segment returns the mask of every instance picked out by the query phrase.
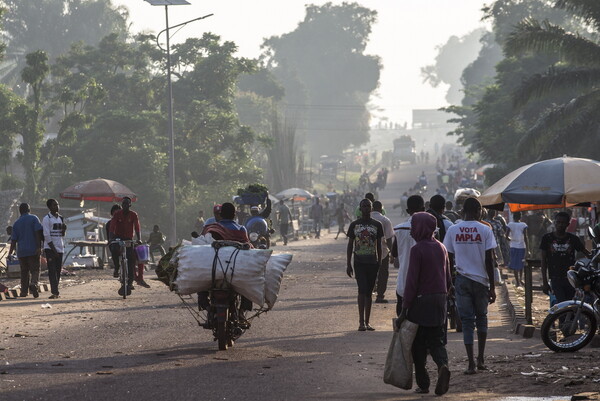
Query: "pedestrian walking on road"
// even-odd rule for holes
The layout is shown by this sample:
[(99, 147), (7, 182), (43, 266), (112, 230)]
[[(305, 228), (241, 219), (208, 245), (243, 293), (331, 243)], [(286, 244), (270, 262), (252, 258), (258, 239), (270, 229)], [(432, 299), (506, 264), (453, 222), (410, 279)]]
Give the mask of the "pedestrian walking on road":
[(445, 332), (447, 308), (447, 295), (451, 287), (451, 277), (447, 252), (444, 246), (433, 237), (437, 225), (436, 218), (429, 213), (420, 212), (413, 215), (411, 219), (411, 235), (417, 243), (410, 249), (410, 258), (403, 303), (403, 308), (398, 320), (401, 322), (405, 318), (419, 325), (417, 333), (412, 346), (412, 350), (417, 386), (416, 393), (429, 393), (430, 379), (425, 366), (428, 352), (438, 367), (438, 378), (435, 390), (435, 395), (442, 395), (448, 391), (450, 376), (450, 372), (448, 368), (448, 357), (445, 345)]
[(335, 238), (337, 240), (340, 234), (346, 234), (345, 228), (345, 224), (346, 220), (351, 221), (350, 217), (345, 208), (345, 206), (343, 202), (341, 202), (336, 210), (335, 215), (337, 222), (338, 227), (338, 231)]
[(288, 206), (284, 202), (282, 198), (279, 203), (278, 208), (279, 228), (280, 234), (283, 240), (283, 245), (287, 245), (288, 241), (287, 235), (288, 235), (289, 226), (293, 220), (292, 217), (291, 212)]
[[(450, 264), (454, 266), (456, 271), (455, 286), (456, 302), (463, 329), (463, 340), (468, 358), (468, 366), (464, 374), (475, 374), (477, 370), (486, 370), (484, 359), (488, 328), (488, 322), (487, 318), (488, 304), (494, 303), (496, 299), (493, 260), (493, 251), (496, 247), (494, 236), (490, 227), (478, 221), (481, 217), (482, 208), (480, 202), (475, 198), (467, 198), (463, 206), (464, 216), (464, 221), (454, 225), (448, 229), (444, 243), (449, 254)], [(474, 335), (475, 327), (477, 327), (478, 354), (476, 363), (474, 357)]]
[(373, 210), (371, 213), (371, 217), (382, 224), (384, 235), (381, 239), (382, 258), (377, 277), (375, 288), (376, 295), (375, 303), (389, 303), (385, 298), (385, 293), (387, 289), (389, 274), (389, 266), (390, 262), (393, 263), (393, 257), (390, 253), (394, 236), (393, 227), (391, 221), (385, 216), (381, 214), (383, 207), (381, 201), (375, 201), (373, 204)]
[(58, 286), (59, 286), (64, 250), (64, 243), (63, 238), (66, 231), (66, 226), (63, 218), (59, 213), (59, 203), (54, 199), (48, 199), (46, 203), (50, 212), (43, 218), (42, 223), (44, 239), (44, 250), (47, 262), (48, 273), (51, 289), (51, 294), (50, 299), (55, 299), (60, 297)]
[(315, 234), (316, 239), (320, 239), (321, 227), (324, 215), (324, 210), (322, 205), (321, 205), (318, 197), (315, 197), (315, 203), (311, 206), (310, 213), (310, 217), (313, 221), (313, 227)]
[(20, 297), (26, 297), (31, 292), (34, 298), (38, 298), (39, 294), (38, 285), (40, 273), (40, 261), (42, 245), (43, 229), (38, 217), (34, 215), (30, 214), (30, 206), (26, 203), (21, 203), (19, 207), (20, 216), (13, 225), (11, 240), (8, 256), (12, 255), (16, 249), (21, 271), (21, 284)]
[(515, 284), (518, 287), (522, 286), (523, 281), (522, 281), (524, 265), (524, 260), (527, 255), (527, 250), (529, 247), (528, 241), (527, 224), (521, 222), (521, 213), (516, 211), (513, 215), (513, 222), (507, 224), (506, 238), (510, 241), (510, 258), (508, 267), (514, 272)]
[(392, 248), (392, 255), (395, 259), (398, 270), (396, 292), (397, 298), (396, 315), (400, 316), (403, 304), (403, 299), (404, 295), (406, 278), (408, 271), (410, 254), (410, 250), (416, 243), (410, 234), (412, 217), (415, 213), (425, 211), (424, 200), (420, 195), (412, 195), (407, 200), (407, 206), (406, 213), (411, 217), (405, 222), (394, 227), (395, 236)]
[[(564, 212), (560, 212), (556, 214), (554, 221), (554, 231), (546, 234), (542, 237), (540, 247), (542, 257), (541, 264), (543, 287), (543, 292), (548, 295), (551, 288), (556, 298), (557, 303), (569, 300), (573, 298), (575, 290), (569, 282), (567, 278), (567, 272), (571, 266), (575, 263), (576, 252), (583, 252), (587, 257), (591, 257), (590, 251), (586, 250), (580, 239), (576, 235), (566, 232), (567, 227), (570, 221), (570, 217), (568, 213)], [(549, 286), (548, 277), (551, 281)]]
[[(359, 331), (372, 331), (376, 329), (369, 325), (372, 302), (372, 294), (381, 261), (382, 252), (380, 239), (384, 236), (383, 228), (380, 222), (371, 218), (372, 205), (371, 201), (367, 199), (363, 199), (360, 203), (362, 217), (352, 222), (349, 227), (348, 234), (349, 239), (347, 249), (347, 274), (350, 278), (354, 274), (358, 287), (358, 295), (357, 299), (359, 315)], [(354, 267), (352, 264), (352, 258), (354, 255)]]

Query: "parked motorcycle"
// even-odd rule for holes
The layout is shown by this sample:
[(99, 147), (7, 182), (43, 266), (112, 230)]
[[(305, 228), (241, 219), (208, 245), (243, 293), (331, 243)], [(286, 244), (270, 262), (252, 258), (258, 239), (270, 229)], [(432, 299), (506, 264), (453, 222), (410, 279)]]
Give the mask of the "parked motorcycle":
[(580, 260), (567, 272), (567, 278), (576, 291), (572, 300), (562, 302), (551, 307), (541, 327), (541, 336), (545, 345), (550, 349), (557, 352), (574, 352), (584, 347), (591, 342), (597, 330), (600, 319), (600, 272), (598, 265), (600, 258), (600, 248), (592, 230), (588, 229), (595, 245), (590, 259)]

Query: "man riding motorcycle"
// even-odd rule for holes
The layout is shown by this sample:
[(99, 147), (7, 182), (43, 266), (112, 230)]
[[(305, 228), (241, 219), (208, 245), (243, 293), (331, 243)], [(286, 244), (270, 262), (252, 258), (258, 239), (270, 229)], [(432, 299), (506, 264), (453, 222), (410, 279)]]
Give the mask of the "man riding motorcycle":
[(258, 239), (262, 237), (265, 239), (266, 244), (266, 248), (270, 248), (270, 238), (271, 230), (267, 221), (267, 219), (270, 215), (271, 211), (271, 201), (267, 196), (265, 209), (262, 212), (258, 206), (252, 206), (250, 210), (251, 214), (245, 224), (249, 236), (252, 243), (255, 244)]

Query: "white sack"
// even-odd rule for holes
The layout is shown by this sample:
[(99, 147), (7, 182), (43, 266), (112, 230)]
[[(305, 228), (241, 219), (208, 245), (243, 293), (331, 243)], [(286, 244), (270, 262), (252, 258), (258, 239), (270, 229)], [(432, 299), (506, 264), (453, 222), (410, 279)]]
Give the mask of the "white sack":
[[(384, 382), (400, 388), (408, 390), (412, 388), (413, 361), (411, 349), (418, 327), (418, 325), (405, 319), (402, 323), (399, 331), (394, 331), (393, 336), (387, 356), (384, 368)], [(395, 328), (395, 320), (393, 324)]]
[[(234, 290), (260, 306), (264, 305), (265, 269), (272, 250), (238, 250), (233, 247), (224, 247), (219, 249), (217, 267), (215, 271), (215, 280), (224, 280), (231, 284)], [(212, 267), (216, 251), (211, 245), (193, 245), (180, 247), (172, 259), (178, 266), (178, 273), (175, 282), (176, 289), (179, 294), (188, 295), (196, 292), (209, 290), (212, 285)]]
[(284, 272), (293, 258), (291, 254), (277, 254), (271, 256), (266, 266), (265, 281), (265, 301), (269, 309), (273, 308), (278, 296)]

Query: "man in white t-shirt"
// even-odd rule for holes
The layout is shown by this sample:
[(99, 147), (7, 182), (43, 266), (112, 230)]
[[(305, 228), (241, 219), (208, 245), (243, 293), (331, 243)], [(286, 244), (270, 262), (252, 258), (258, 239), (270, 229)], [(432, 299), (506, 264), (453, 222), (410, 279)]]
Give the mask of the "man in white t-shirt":
[[(465, 220), (450, 227), (447, 232), (444, 242), (449, 254), (450, 264), (455, 266), (456, 273), (455, 286), (457, 307), (463, 327), (463, 338), (469, 362), (465, 374), (476, 374), (476, 369), (483, 370), (487, 369), (484, 363), (484, 354), (488, 328), (487, 315), (488, 305), (496, 301), (492, 252), (497, 246), (491, 227), (479, 222), (481, 215), (481, 203), (475, 198), (468, 198), (465, 202), (463, 208)], [(477, 326), (478, 351), (477, 364), (474, 358), (474, 331)]]
[(522, 278), (524, 266), (524, 260), (527, 255), (528, 243), (528, 235), (527, 231), (528, 227), (526, 223), (521, 222), (521, 213), (516, 211), (513, 215), (513, 222), (508, 223), (507, 227), (506, 236), (510, 243), (510, 258), (508, 266), (514, 273), (516, 287), (522, 286), (523, 281)]
[(64, 243), (63, 239), (66, 229), (66, 225), (64, 225), (63, 218), (59, 213), (59, 203), (54, 199), (47, 199), (47, 206), (50, 212), (42, 219), (42, 224), (44, 239), (44, 251), (47, 262), (48, 273), (51, 289), (51, 294), (50, 299), (54, 299), (59, 298), (59, 292), (58, 288), (62, 266), (62, 262), (64, 250)]
[[(397, 316), (401, 315), (406, 278), (408, 270), (410, 257), (410, 250), (416, 243), (410, 234), (411, 224), (411, 217), (405, 222), (393, 227), (395, 235), (392, 250), (392, 256), (396, 258), (396, 266), (398, 269), (396, 293), (397, 297), (397, 304), (396, 308)], [(412, 195), (407, 200), (407, 207), (406, 212), (411, 216), (415, 213), (425, 211), (424, 200), (420, 195)]]
[(389, 264), (393, 262), (393, 257), (389, 254), (392, 247), (392, 241), (394, 237), (393, 227), (390, 219), (382, 214), (383, 206), (380, 201), (375, 201), (373, 204), (373, 210), (371, 213), (371, 218), (378, 221), (383, 225), (384, 235), (381, 239), (382, 258), (378, 273), (376, 284), (376, 295), (375, 303), (389, 303), (385, 298), (385, 292), (387, 288), (389, 273)]

